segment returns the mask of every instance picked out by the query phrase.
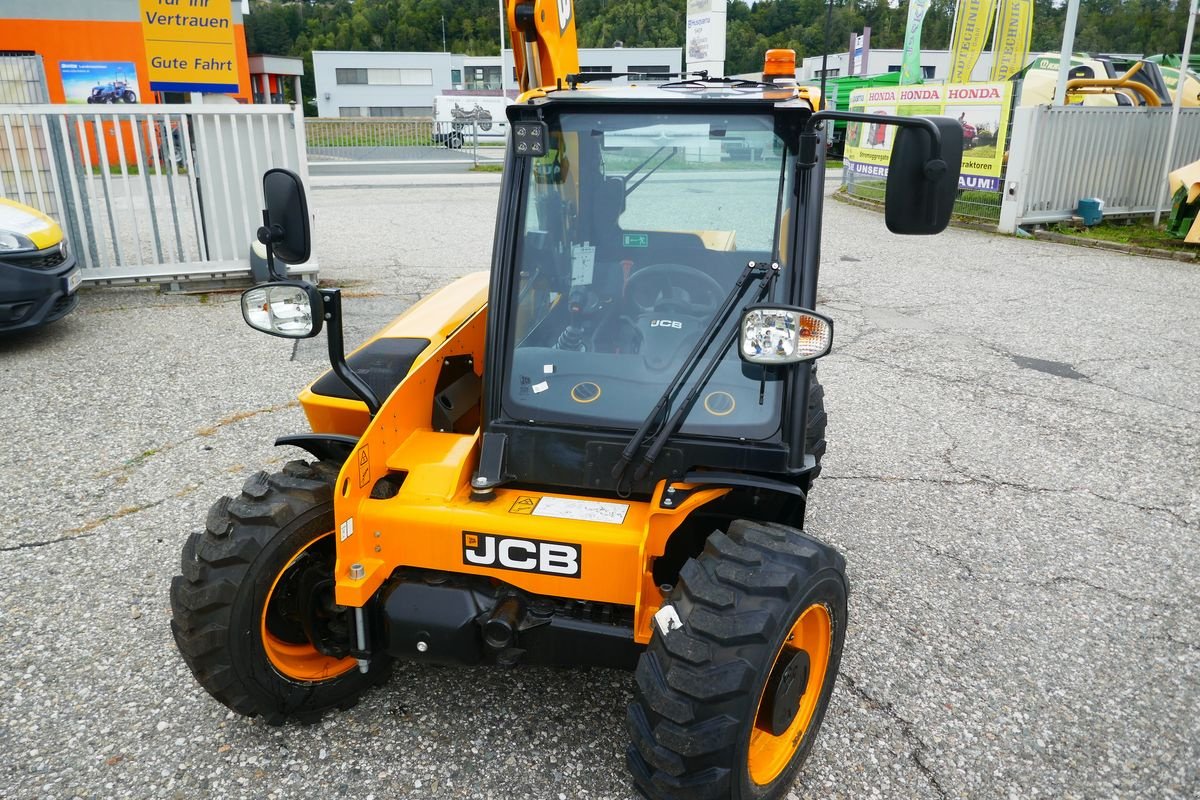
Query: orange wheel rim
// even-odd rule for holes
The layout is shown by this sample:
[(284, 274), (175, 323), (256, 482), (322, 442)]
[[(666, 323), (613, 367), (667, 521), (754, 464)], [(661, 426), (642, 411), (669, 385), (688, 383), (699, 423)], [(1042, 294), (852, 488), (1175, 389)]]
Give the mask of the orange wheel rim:
[(326, 538), (332, 536), (332, 532), (326, 532), (313, 539), (297, 552), (279, 572), (272, 583), (263, 606), (260, 625), (263, 648), (270, 662), (279, 673), (288, 678), (299, 681), (312, 682), (327, 680), (342, 675), (355, 667), (357, 663), (353, 657), (338, 658), (322, 654), (308, 641), (298, 642), (288, 641), (271, 632), (268, 626), (268, 618), (275, 598), (276, 588), (300, 558), (316, 544)]
[(750, 735), (747, 759), (748, 775), (756, 785), (765, 786), (779, 777), (796, 753), (815, 715), (825, 681), (831, 649), (832, 635), (832, 621), (827, 607), (821, 604), (810, 605), (796, 620), (772, 664), (772, 673), (785, 656), (792, 656), (803, 650), (809, 658), (808, 675), (804, 690), (798, 699), (798, 707), (790, 724), (781, 734), (775, 735), (764, 718), (765, 685), (757, 707)]

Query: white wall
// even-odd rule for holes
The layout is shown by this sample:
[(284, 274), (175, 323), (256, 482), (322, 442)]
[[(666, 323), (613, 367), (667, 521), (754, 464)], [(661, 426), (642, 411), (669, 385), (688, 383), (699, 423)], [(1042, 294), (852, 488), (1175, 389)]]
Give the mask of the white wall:
[[(369, 107), (402, 107), (427, 109), (426, 114), (432, 113), (433, 97), (450, 88), (452, 55), (447, 53), (417, 53), (338, 51), (314, 51), (313, 57), (318, 115), (324, 117), (338, 117), (342, 107), (362, 108), (361, 116), (369, 116)], [(396, 79), (395, 70), (402, 70), (400, 76), (404, 83), (338, 84), (337, 69), (390, 70), (388, 74), (377, 72), (370, 77)]]
[[(465, 65), (495, 66), (500, 64), (500, 56), (476, 57), (450, 53), (424, 52), (314, 51), (313, 56), (318, 116), (335, 118), (343, 107), (360, 108), (362, 116), (368, 116), (370, 107), (398, 107), (427, 109), (426, 115), (431, 113), (435, 96), (455, 87), (451, 82), (453, 69), (463, 69)], [(674, 72), (681, 70), (681, 48), (584, 48), (579, 50), (581, 67), (607, 67), (616, 72), (630, 71), (632, 67), (664, 66)], [(336, 72), (338, 68), (349, 69), (429, 70), (430, 83), (419, 85), (337, 84)], [(503, 60), (507, 68), (506, 84), (510, 91), (517, 89), (512, 73), (512, 51), (506, 49)]]

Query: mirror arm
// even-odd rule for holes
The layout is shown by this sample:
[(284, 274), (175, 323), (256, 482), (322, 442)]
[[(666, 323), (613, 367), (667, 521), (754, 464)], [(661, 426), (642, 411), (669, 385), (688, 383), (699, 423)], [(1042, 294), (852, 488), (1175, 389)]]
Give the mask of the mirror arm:
[(375, 416), (382, 405), (377, 395), (365, 380), (349, 366), (345, 358), (342, 322), (340, 289), (320, 289), (323, 302), (323, 312), (326, 324), (329, 359), (334, 372), (366, 405), (371, 417)]
[[(817, 124), (825, 120), (837, 120), (851, 122), (863, 122), (924, 129), (932, 139), (931, 163), (941, 161), (941, 138), (939, 129), (932, 120), (922, 116), (909, 117), (837, 111), (821, 111), (809, 116), (802, 133), (808, 133), (814, 130)], [(942, 171), (944, 172), (945, 166), (943, 162)]]
[(274, 250), (274, 243), (281, 240), (283, 231), (279, 226), (272, 226), (268, 209), (263, 209), (263, 225), (258, 230), (256, 236), (259, 242), (265, 246), (267, 255), (266, 259), (268, 271), (268, 276), (271, 281), (280, 281), (287, 280), (288, 276), (277, 272), (276, 268)]

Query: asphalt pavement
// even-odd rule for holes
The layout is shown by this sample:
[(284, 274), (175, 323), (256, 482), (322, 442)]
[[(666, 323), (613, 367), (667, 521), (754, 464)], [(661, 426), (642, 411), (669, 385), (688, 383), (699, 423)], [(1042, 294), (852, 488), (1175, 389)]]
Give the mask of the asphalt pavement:
[[(852, 587), (850, 621), (841, 673), (819, 740), (790, 797), (917, 798), (1192, 798), (1200, 796), (1200, 566), (1195, 557), (1200, 538), (1200, 272), (1190, 265), (960, 230), (929, 238), (892, 237), (875, 212), (828, 204), (820, 308), (836, 320), (834, 351), (821, 364), (830, 420), (825, 470), (811, 496), (807, 528), (845, 552)], [(458, 669), (400, 665), (390, 683), (317, 725), (275, 728), (230, 714), (199, 687), (176, 652), (169, 630), (168, 587), (186, 534), (201, 529), (208, 505), (260, 469), (277, 469), (300, 453), (271, 447), (275, 436), (305, 429), (295, 393), (326, 368), (323, 339), (294, 343), (254, 333), (239, 318), (236, 294), (163, 295), (151, 290), (87, 290), (75, 314), (39, 333), (0, 341), (1, 420), (8, 435), (0, 452), (0, 520), (0, 796), (19, 798), (626, 798), (624, 711), (633, 679), (613, 671)], [(489, 263), (497, 182), (428, 186), (409, 176), (406, 185), (314, 189), (321, 276), (344, 287), (349, 342), (357, 342), (423, 295)]]

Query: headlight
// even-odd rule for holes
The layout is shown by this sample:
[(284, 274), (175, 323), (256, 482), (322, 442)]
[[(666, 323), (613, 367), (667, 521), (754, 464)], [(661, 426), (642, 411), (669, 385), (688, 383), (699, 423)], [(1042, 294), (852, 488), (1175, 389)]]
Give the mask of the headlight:
[(8, 231), (4, 231), (0, 230), (0, 253), (7, 253), (37, 250), (36, 245), (28, 238), (20, 234)]
[(250, 327), (263, 332), (287, 338), (307, 338), (318, 334), (322, 326), (323, 303), (320, 295), (314, 286), (299, 282), (290, 283), (279, 282), (259, 285), (244, 292), (242, 296), (242, 311), (244, 319)]
[(823, 315), (804, 309), (786, 306), (753, 306), (744, 310), (740, 325), (739, 352), (742, 360), (763, 365), (782, 365), (814, 360), (828, 354), (832, 343), (832, 321)]

